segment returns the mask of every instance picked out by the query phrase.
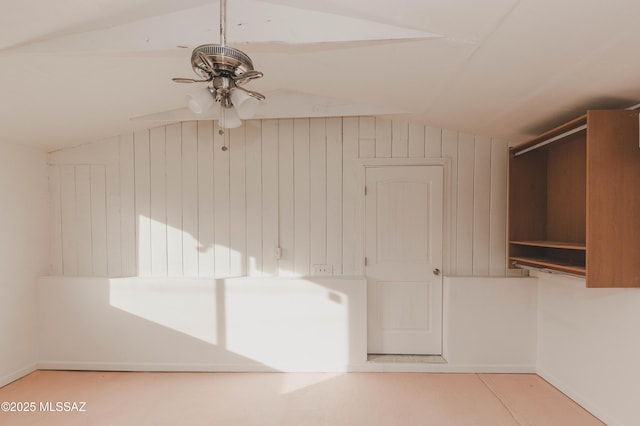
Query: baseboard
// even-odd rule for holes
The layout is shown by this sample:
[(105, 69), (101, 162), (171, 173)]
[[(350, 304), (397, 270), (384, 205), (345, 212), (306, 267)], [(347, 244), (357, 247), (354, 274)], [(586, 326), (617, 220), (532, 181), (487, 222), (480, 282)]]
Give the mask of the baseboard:
[(42, 361), (38, 363), (38, 369), (53, 370), (73, 370), (96, 371), (121, 371), (144, 372), (345, 372), (349, 370), (344, 366), (339, 366), (319, 365), (315, 366), (293, 365), (282, 369), (278, 369), (259, 364), (223, 364), (193, 363), (130, 363), (108, 362), (79, 362)]
[(537, 374), (553, 386), (559, 390), (587, 411), (609, 426), (622, 426), (625, 424), (610, 416), (595, 403), (591, 400), (585, 397), (570, 386), (567, 385), (555, 376), (540, 368), (537, 369)]
[(59, 370), (128, 371), (181, 372), (422, 372), (445, 373), (515, 373), (536, 374), (536, 366), (528, 365), (463, 365), (412, 363), (383, 363), (367, 362), (343, 366), (335, 365), (293, 366), (282, 369), (277, 369), (262, 365), (240, 364), (214, 364), (192, 363), (129, 363), (107, 362), (81, 362), (42, 361), (38, 363), (38, 369)]
[(374, 362), (368, 362), (365, 364), (350, 365), (348, 371), (353, 372), (409, 372), (432, 373), (495, 373), (528, 374), (536, 374), (536, 367), (532, 365), (492, 365), (474, 364), (464, 365), (460, 364), (414, 363), (398, 363), (386, 362), (382, 363)]
[(37, 370), (37, 364), (33, 363), (18, 370), (12, 373), (0, 377), (0, 388), (31, 373)]
[(132, 363), (110, 362), (57, 361), (42, 361), (38, 363), (38, 369), (45, 370), (96, 371), (120, 371), (143, 372), (272, 372), (276, 371), (266, 366), (245, 364), (213, 364), (191, 363)]

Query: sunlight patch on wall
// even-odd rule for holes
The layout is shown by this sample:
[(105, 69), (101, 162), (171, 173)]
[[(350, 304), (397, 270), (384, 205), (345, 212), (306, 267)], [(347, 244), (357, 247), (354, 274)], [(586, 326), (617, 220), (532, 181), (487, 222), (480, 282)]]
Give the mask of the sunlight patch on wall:
[(214, 281), (181, 279), (179, 283), (163, 282), (158, 280), (144, 279), (137, 279), (134, 284), (131, 280), (110, 280), (110, 305), (117, 308), (152, 322), (196, 338), (208, 343), (216, 345), (218, 341), (219, 320), (216, 314), (217, 310), (216, 291), (218, 283)]
[[(333, 291), (319, 284), (304, 280), (265, 280), (257, 281), (238, 280), (227, 285), (226, 298), (226, 337), (227, 349), (277, 369), (303, 368), (304, 364), (346, 366), (349, 362), (349, 300), (345, 294)], [(284, 347), (287, 352), (286, 358), (282, 356)]]
[[(212, 226), (205, 233), (212, 238), (197, 237), (199, 230), (185, 227), (183, 223), (177, 224), (165, 218), (153, 219), (141, 214), (138, 218), (137, 259), (137, 277), (188, 277), (225, 278), (244, 275), (244, 254), (230, 247), (227, 234), (224, 244), (213, 241), (214, 230)], [(223, 239), (221, 234), (218, 238)]]
[(353, 295), (363, 296), (364, 280), (322, 280), (249, 278), (215, 279), (128, 278), (109, 280), (109, 300), (110, 306), (151, 322), (210, 344), (221, 350), (238, 355), (279, 371), (343, 371), (355, 358), (359, 359), (365, 356), (362, 333), (366, 331), (364, 317), (364, 299)]

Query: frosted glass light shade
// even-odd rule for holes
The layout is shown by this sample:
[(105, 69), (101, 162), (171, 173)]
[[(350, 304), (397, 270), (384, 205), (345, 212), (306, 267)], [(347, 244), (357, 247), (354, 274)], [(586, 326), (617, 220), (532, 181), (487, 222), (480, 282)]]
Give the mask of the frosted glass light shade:
[(220, 109), (219, 127), (224, 129), (231, 128), (235, 128), (240, 127), (242, 123), (235, 108), (233, 107), (225, 108), (221, 106)]
[(202, 114), (208, 110), (215, 102), (215, 100), (210, 92), (207, 88), (197, 91), (187, 95), (187, 104), (190, 110), (194, 113), (198, 114)]
[(244, 119), (249, 119), (255, 116), (259, 103), (259, 101), (251, 96), (241, 89), (233, 88), (230, 95), (231, 100), (237, 111), (239, 118)]

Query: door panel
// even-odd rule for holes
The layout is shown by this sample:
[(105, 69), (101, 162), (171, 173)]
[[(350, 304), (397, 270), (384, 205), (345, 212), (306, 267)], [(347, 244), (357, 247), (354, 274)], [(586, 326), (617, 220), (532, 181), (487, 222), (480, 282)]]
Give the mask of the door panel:
[(434, 269), (441, 269), (442, 253), (443, 168), (439, 166), (391, 166), (385, 167), (366, 168), (367, 192), (365, 206), (366, 233), (365, 238), (365, 252), (367, 264), (369, 322), (368, 331), (368, 349), (370, 353), (413, 354), (440, 354), (442, 350), (442, 277), (433, 273)]
[(428, 222), (419, 219), (428, 216), (429, 198), (429, 184), (416, 182), (379, 182), (377, 200), (378, 222), (377, 253), (380, 262), (387, 262), (404, 263), (429, 262), (429, 253)]
[[(430, 328), (430, 319), (427, 311), (423, 306), (428, 306), (429, 302), (429, 294), (428, 287), (422, 282), (378, 282), (378, 291), (381, 296), (381, 321), (383, 330), (408, 330), (406, 331), (419, 330), (428, 331)], [(408, 306), (405, 302), (408, 297), (417, 302)]]

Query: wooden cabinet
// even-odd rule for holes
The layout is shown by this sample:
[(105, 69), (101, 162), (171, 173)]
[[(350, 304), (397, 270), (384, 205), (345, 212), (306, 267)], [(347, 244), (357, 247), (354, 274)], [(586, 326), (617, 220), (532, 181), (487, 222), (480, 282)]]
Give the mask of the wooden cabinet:
[(530, 267), (582, 276), (586, 276), (586, 287), (640, 287), (640, 148), (638, 111), (622, 110), (591, 110), (584, 115), (509, 150), (509, 263), (511, 267)]

